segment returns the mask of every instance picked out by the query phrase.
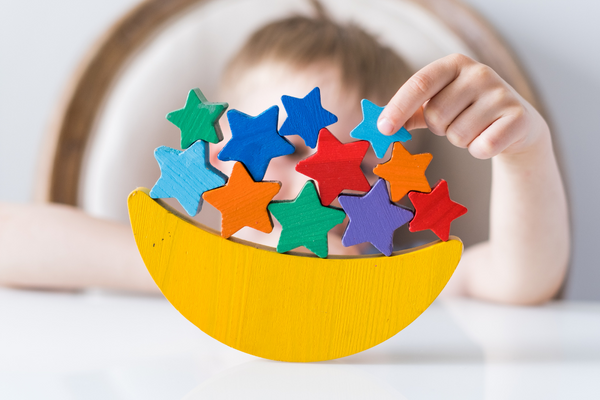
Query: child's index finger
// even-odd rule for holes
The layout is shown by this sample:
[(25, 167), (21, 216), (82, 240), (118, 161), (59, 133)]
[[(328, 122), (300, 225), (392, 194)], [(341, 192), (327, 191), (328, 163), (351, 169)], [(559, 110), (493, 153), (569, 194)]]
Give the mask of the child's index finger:
[(420, 108), (424, 103), (433, 97), (445, 87), (458, 77), (461, 67), (457, 57), (453, 56), (448, 56), (428, 64), (417, 72), (403, 84), (381, 113), (378, 120), (377, 125), (380, 132), (385, 135), (390, 135), (399, 130)]

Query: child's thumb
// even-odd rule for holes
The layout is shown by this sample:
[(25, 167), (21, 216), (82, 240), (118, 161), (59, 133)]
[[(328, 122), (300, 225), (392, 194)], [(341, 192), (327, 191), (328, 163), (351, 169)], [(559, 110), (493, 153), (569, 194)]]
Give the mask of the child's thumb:
[(392, 122), (388, 116), (384, 114), (391, 105), (388, 104), (380, 116), (377, 123), (378, 130), (385, 135), (391, 135), (397, 132), (402, 126), (409, 131), (415, 129), (426, 128), (427, 126), (424, 118), (423, 109), (423, 105), (411, 116), (402, 124)]
[[(377, 126), (381, 133), (385, 135), (391, 135), (400, 129), (410, 119), (415, 115), (417, 115), (415, 126), (424, 127), (424, 121), (422, 117), (422, 108), (424, 104), (455, 79), (459, 72), (459, 64), (453, 60), (457, 57), (449, 56), (442, 59), (435, 61), (421, 69), (402, 85), (381, 113), (378, 120)], [(418, 117), (419, 108), (421, 111), (421, 118)]]

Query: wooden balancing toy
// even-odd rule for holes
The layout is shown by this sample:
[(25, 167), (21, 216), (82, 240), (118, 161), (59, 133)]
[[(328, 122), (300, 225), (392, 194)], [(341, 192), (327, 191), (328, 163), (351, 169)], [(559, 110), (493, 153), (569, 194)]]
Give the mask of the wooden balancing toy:
[[(235, 162), (230, 178), (209, 164), (209, 143), (218, 143), (223, 137), (217, 123), (229, 104), (209, 102), (198, 88), (190, 91), (184, 108), (168, 114), (167, 119), (181, 129), (181, 151), (162, 146), (154, 152), (162, 173), (152, 190), (137, 188), (128, 198), (130, 220), (137, 245), (148, 271), (164, 295), (180, 313), (204, 332), (230, 347), (262, 358), (292, 362), (312, 362), (348, 356), (370, 348), (390, 338), (410, 324), (429, 307), (450, 279), (461, 257), (463, 246), (459, 238), (449, 235), (451, 221), (466, 213), (466, 208), (450, 200), (447, 183), (441, 180), (432, 190), (424, 174), (431, 159), (431, 154), (412, 155), (401, 144), (412, 136), (403, 128), (391, 137), (377, 132), (376, 121), (383, 108), (362, 100), (363, 120), (350, 134), (359, 141), (343, 144), (326, 128), (338, 118), (322, 107), (319, 88), (314, 88), (305, 98), (281, 97), (288, 116), (278, 132), (278, 107), (274, 106), (255, 117), (233, 109), (226, 113), (233, 135), (218, 155), (219, 160)], [(282, 183), (262, 181), (271, 159), (293, 153), (296, 148), (286, 139), (287, 135), (299, 135), (310, 148), (317, 148), (315, 153), (297, 164), (296, 170), (310, 178), (295, 199), (273, 201)], [(328, 256), (328, 231), (345, 220), (346, 215), (350, 218), (341, 242), (345, 247), (369, 242), (384, 255)], [(393, 251), (393, 231), (407, 223), (410, 231), (431, 229), (441, 240), (404, 251)], [(213, 231), (165, 204), (161, 198), (176, 198), (190, 217), (196, 215), (206, 200), (222, 213), (222, 232)], [(277, 250), (232, 237), (240, 228), (249, 227), (267, 233), (273, 230), (272, 215), (282, 224)], [(370, 145), (380, 159), (393, 146), (391, 159), (375, 168), (374, 173), (380, 178), (372, 187), (359, 167)], [(394, 204), (406, 195), (412, 201), (415, 211)], [(290, 252), (302, 245), (314, 254)], [(337, 198), (343, 209), (329, 206)], [(366, 194), (343, 194), (348, 189)]]

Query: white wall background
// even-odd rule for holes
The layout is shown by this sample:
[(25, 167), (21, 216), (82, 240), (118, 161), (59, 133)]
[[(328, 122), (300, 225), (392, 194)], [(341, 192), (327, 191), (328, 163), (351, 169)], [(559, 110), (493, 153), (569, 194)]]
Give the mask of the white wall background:
[[(600, 32), (600, 2), (591, 0), (464, 0), (487, 18), (506, 40), (520, 58), (545, 103), (555, 129), (556, 145), (562, 155), (573, 215), (574, 247), (572, 266), (566, 288), (566, 297), (574, 299), (600, 299), (600, 263), (595, 252), (600, 233), (600, 173), (600, 159), (597, 155), (600, 147)], [(86, 49), (116, 18), (134, 5), (136, 0), (24, 0), (16, 1), (0, 0), (0, 201), (25, 202), (30, 201), (37, 154), (41, 149), (42, 137), (63, 88)]]
[(31, 197), (37, 155), (41, 149), (42, 137), (57, 103), (70, 76), (89, 47), (118, 18), (139, 1), (137, 0), (21, 0), (17, 1), (0, 0), (0, 201), (28, 202)]

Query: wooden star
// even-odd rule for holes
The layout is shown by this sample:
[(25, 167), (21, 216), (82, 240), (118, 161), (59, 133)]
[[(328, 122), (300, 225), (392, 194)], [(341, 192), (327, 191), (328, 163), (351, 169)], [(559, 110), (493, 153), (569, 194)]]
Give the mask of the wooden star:
[(328, 256), (328, 241), (327, 234), (334, 226), (343, 222), (345, 215), (343, 211), (335, 208), (322, 206), (313, 181), (308, 181), (294, 200), (273, 202), (268, 206), (269, 210), (282, 225), (282, 230), (276, 250), (281, 253), (303, 246), (323, 259)]
[(230, 110), (227, 114), (231, 130), (232, 137), (218, 155), (218, 159), (222, 161), (241, 161), (255, 181), (262, 181), (271, 159), (280, 156), (291, 154), (295, 151), (294, 146), (286, 139), (279, 135), (277, 129), (279, 108), (274, 105), (256, 117), (248, 115), (236, 110)]
[(287, 117), (281, 127), (280, 132), (281, 136), (294, 135), (299, 135), (308, 147), (313, 148), (317, 145), (317, 137), (321, 129), (334, 123), (339, 119), (332, 113), (323, 108), (321, 104), (320, 89), (316, 87), (303, 98), (297, 98), (289, 96), (282, 96), (282, 102), (287, 113)]
[(342, 244), (346, 247), (366, 242), (370, 243), (387, 256), (391, 256), (393, 249), (393, 237), (394, 231), (412, 219), (413, 215), (412, 211), (395, 205), (390, 201), (385, 180), (379, 179), (370, 191), (365, 196), (343, 195), (338, 198), (350, 221), (342, 238)]
[(179, 128), (181, 132), (181, 148), (186, 149), (195, 142), (199, 140), (203, 140), (212, 143), (217, 143), (221, 141), (223, 137), (218, 121), (228, 107), (228, 103), (218, 103), (208, 102), (206, 98), (200, 90), (196, 88), (191, 90), (188, 95), (185, 107), (167, 114), (166, 119), (171, 122)]
[(430, 186), (425, 175), (425, 171), (432, 159), (432, 155), (428, 153), (413, 155), (407, 151), (401, 143), (395, 143), (393, 147), (391, 158), (388, 162), (377, 165), (373, 171), (376, 175), (390, 182), (391, 192), (391, 200), (395, 202), (399, 201), (410, 191), (429, 193), (431, 190)]
[(227, 179), (225, 175), (211, 165), (208, 160), (208, 143), (204, 141), (197, 141), (185, 151), (181, 151), (164, 146), (157, 148), (154, 153), (161, 171), (161, 176), (151, 190), (149, 195), (153, 198), (176, 198), (190, 216), (195, 216), (202, 206), (202, 194), (207, 191), (224, 185)]
[(222, 222), (221, 237), (228, 238), (242, 228), (247, 226), (265, 233), (271, 233), (273, 225), (267, 206), (272, 199), (279, 191), (282, 183), (276, 182), (255, 182), (251, 177), (242, 163), (236, 162), (228, 182), (225, 186), (204, 193), (203, 198), (222, 213)]
[(350, 136), (357, 139), (366, 140), (370, 142), (376, 155), (380, 159), (384, 157), (390, 145), (395, 142), (405, 142), (412, 138), (411, 134), (403, 127), (394, 134), (389, 136), (381, 134), (377, 127), (377, 121), (384, 108), (376, 105), (368, 100), (364, 99), (361, 102), (363, 116), (363, 120), (351, 131)]
[(296, 165), (295, 170), (317, 181), (322, 204), (327, 207), (343, 190), (356, 190), (366, 192), (370, 190), (370, 185), (360, 166), (370, 144), (364, 140), (346, 144), (342, 144), (328, 129), (322, 128), (319, 134), (317, 152)]
[(415, 208), (415, 216), (409, 225), (409, 231), (414, 232), (429, 229), (433, 231), (441, 240), (448, 242), (451, 222), (455, 219), (463, 215), (467, 212), (467, 208), (451, 200), (449, 196), (448, 186), (446, 180), (440, 180), (429, 194), (425, 193), (412, 192), (408, 195)]

